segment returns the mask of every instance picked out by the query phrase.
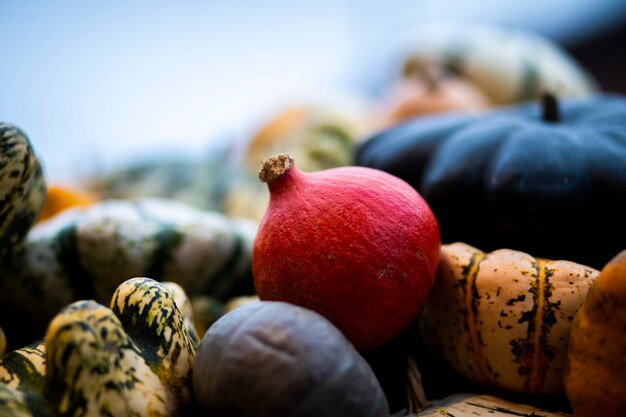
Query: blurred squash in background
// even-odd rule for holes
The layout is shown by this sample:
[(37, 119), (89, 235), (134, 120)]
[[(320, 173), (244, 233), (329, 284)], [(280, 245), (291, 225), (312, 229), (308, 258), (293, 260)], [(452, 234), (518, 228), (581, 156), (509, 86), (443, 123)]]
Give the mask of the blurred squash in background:
[(413, 65), (411, 61), (407, 61), (401, 78), (395, 81), (387, 90), (385, 95), (382, 99), (383, 116), (382, 127), (388, 127), (414, 117), (444, 112), (478, 112), (493, 107), (491, 101), (483, 91), (471, 82), (460, 77), (444, 71), (440, 68), (430, 68)]
[(287, 153), (299, 161), (299, 166), (303, 171), (310, 172), (354, 164), (355, 145), (376, 127), (372, 115), (365, 102), (347, 106), (315, 102), (309, 102), (304, 104), (287, 106), (263, 122), (253, 133), (245, 144), (237, 168), (227, 184), (221, 203), (221, 210), (230, 216), (250, 218), (259, 222), (264, 215), (269, 199), (268, 187), (259, 181), (258, 174), (262, 161), (278, 153)]
[(588, 95), (598, 90), (598, 83), (590, 73), (558, 43), (536, 32), (488, 23), (435, 20), (418, 23), (409, 29), (397, 33), (389, 42), (386, 50), (379, 50), (383, 69), (389, 73), (388, 80), (382, 88), (384, 97), (393, 97), (388, 105), (382, 107), (383, 119), (393, 122), (436, 112), (455, 111), (473, 111), (493, 107), (505, 106), (537, 99), (543, 92), (550, 92), (561, 97), (579, 97)]

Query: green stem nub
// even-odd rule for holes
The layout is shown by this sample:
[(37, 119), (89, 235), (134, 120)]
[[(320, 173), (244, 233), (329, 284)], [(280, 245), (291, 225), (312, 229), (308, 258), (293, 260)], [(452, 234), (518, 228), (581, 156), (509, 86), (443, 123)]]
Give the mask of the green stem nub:
[(258, 175), (260, 180), (265, 183), (270, 183), (283, 175), (294, 166), (294, 161), (292, 157), (287, 154), (282, 154), (282, 153), (271, 157), (263, 163), (263, 165)]
[(542, 120), (549, 123), (557, 123), (561, 120), (558, 102), (556, 96), (550, 93), (543, 93), (541, 96)]

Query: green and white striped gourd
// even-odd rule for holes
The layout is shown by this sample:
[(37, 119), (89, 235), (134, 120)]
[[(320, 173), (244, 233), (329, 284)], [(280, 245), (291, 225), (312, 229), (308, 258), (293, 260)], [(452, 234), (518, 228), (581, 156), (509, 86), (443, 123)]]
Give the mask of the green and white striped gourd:
[(50, 323), (43, 342), (6, 355), (0, 364), (0, 398), (7, 398), (6, 402), (0, 401), (0, 416), (73, 416), (77, 415), (96, 416), (179, 416), (190, 410), (193, 405), (191, 375), (198, 338), (177, 306), (175, 298), (186, 301), (184, 293), (174, 294), (167, 288), (181, 289), (147, 278), (133, 278), (122, 283), (114, 293), (110, 308), (90, 300), (77, 301), (64, 308)]
[(436, 66), (468, 80), (485, 92), (495, 105), (504, 105), (536, 99), (545, 91), (549, 91), (560, 96), (579, 96), (586, 95), (598, 89), (597, 83), (593, 78), (580, 64), (555, 42), (546, 37), (534, 32), (479, 23), (443, 21), (422, 22), (398, 36), (392, 43), (396, 69), (402, 67), (406, 69)]
[(0, 284), (0, 324), (7, 334), (9, 343), (15, 346), (23, 345), (42, 337), (49, 320), (63, 307), (75, 300), (92, 299), (100, 303), (106, 303), (120, 283), (133, 277), (144, 276), (160, 281), (178, 282), (189, 295), (206, 294), (225, 300), (233, 296), (254, 293), (250, 267), (251, 249), (257, 226), (251, 221), (229, 218), (219, 213), (199, 210), (178, 202), (162, 199), (141, 199), (137, 200), (106, 200), (82, 209), (70, 209), (34, 228), (29, 235), (25, 249), (4, 267)]
[(463, 243), (442, 245), (440, 264), (434, 284), (419, 321), (422, 338), (431, 351), (439, 354), (460, 374), (473, 383), (521, 393), (544, 395), (560, 395), (564, 393), (563, 379), (566, 365), (569, 335), (573, 317), (583, 302), (590, 286), (600, 271), (573, 262), (538, 259), (519, 251), (502, 249), (487, 253)]
[(216, 149), (213, 157), (197, 160), (190, 158), (182, 158), (165, 160), (161, 158), (137, 162), (93, 176), (85, 181), (84, 187), (105, 199), (133, 199), (149, 197), (155, 197), (171, 199), (199, 208), (207, 210), (219, 210), (224, 178), (228, 178), (223, 171), (223, 165), (228, 156), (226, 150)]
[(571, 415), (564, 412), (549, 411), (529, 405), (511, 402), (491, 395), (477, 394), (455, 394), (441, 400), (433, 401), (433, 405), (423, 410), (417, 414), (413, 414), (407, 417), (478, 417), (482, 416), (489, 417), (568, 417)]
[(42, 168), (31, 144), (25, 133), (13, 125), (0, 122), (0, 263), (5, 256), (14, 254), (21, 248), (29, 230), (35, 223), (43, 206), (46, 196), (46, 185)]

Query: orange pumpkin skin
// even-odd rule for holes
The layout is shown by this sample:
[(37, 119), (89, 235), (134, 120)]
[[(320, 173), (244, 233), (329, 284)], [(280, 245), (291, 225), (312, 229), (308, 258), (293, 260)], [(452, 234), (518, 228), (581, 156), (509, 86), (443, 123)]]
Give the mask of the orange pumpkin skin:
[(49, 185), (47, 191), (47, 196), (41, 213), (38, 219), (39, 222), (44, 221), (71, 207), (85, 207), (97, 201), (98, 197), (94, 194), (85, 190), (56, 185)]
[(297, 129), (299, 125), (302, 125), (309, 109), (303, 106), (294, 106), (286, 109), (277, 115), (259, 129), (250, 140), (246, 150), (246, 161), (249, 166), (257, 167), (260, 160), (264, 159), (263, 153), (268, 149), (274, 148), (286, 137), (291, 134)]
[(430, 114), (449, 112), (479, 112), (492, 107), (492, 103), (484, 93), (469, 82), (457, 77), (448, 76), (429, 81), (415, 77), (401, 79), (392, 86), (385, 101), (384, 127), (389, 127), (409, 119)]
[(568, 356), (568, 370), (565, 377), (565, 385), (566, 393), (573, 409), (575, 417), (593, 417), (597, 416), (610, 417), (624, 416), (626, 412), (626, 325), (626, 250), (623, 250), (604, 266), (596, 281), (591, 287), (581, 308), (576, 314), (571, 332)]
[(562, 395), (564, 391), (563, 382), (567, 359), (568, 339), (574, 315), (583, 303), (589, 287), (600, 271), (569, 261), (554, 261), (537, 258), (523, 252), (504, 248), (487, 253), (461, 242), (443, 245), (437, 276), (419, 323), (425, 343), (434, 352), (438, 353), (461, 375), (473, 383), (518, 393), (546, 396)]
[(332, 321), (360, 351), (385, 344), (418, 316), (431, 288), (438, 264), (440, 248), (439, 230), (435, 218), (427, 204), (416, 191), (403, 181), (382, 171), (358, 167), (343, 167), (308, 173), (300, 171), (285, 160), (288, 168), (276, 178), (268, 181), (271, 196), (267, 211), (259, 227), (253, 247), (252, 269), (256, 291), (261, 300), (284, 301), (314, 310)]

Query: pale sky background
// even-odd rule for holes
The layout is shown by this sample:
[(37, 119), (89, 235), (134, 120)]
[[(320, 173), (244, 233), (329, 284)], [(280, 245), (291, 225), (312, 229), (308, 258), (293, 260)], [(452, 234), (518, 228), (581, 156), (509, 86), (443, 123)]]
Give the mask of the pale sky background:
[(379, 63), (369, 61), (378, 48), (384, 48), (384, 40), (403, 28), (430, 18), (449, 18), (500, 23), (531, 29), (566, 44), (625, 22), (626, 0), (465, 1), (457, 0), (349, 1), (192, 1), (118, 0), (102, 1), (0, 0), (0, 47), (3, 55), (0, 67), (0, 120), (19, 125), (32, 140), (50, 182), (70, 180), (91, 170), (101, 170), (148, 155), (163, 153), (203, 154), (212, 140), (244, 131), (283, 105), (300, 97), (328, 98), (367, 94), (368, 75)]

